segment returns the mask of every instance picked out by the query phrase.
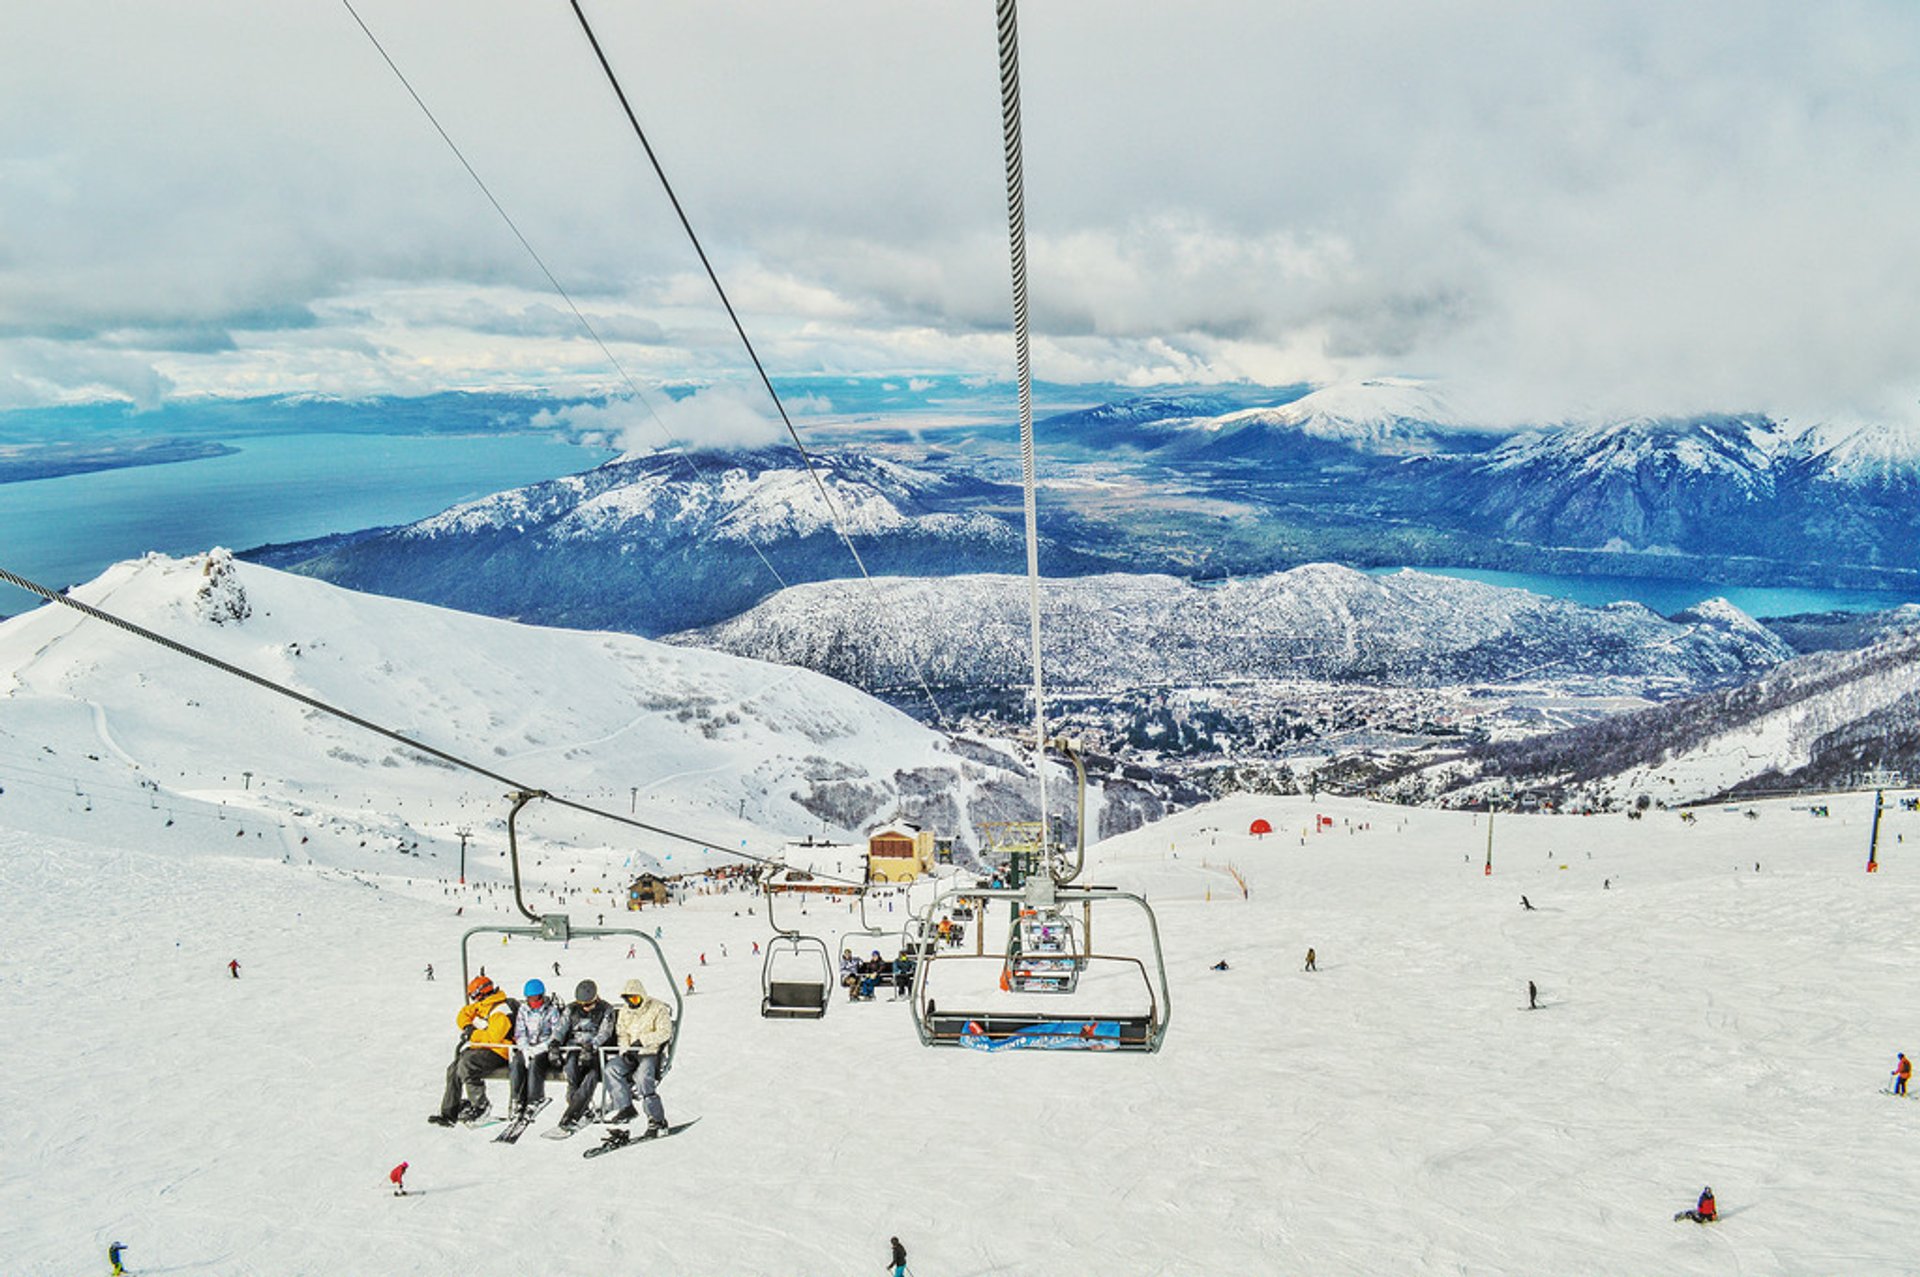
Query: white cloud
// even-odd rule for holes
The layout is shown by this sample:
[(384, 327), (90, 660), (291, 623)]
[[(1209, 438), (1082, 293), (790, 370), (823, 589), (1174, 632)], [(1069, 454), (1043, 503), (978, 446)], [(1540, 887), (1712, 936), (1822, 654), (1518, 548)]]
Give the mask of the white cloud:
[(756, 396), (741, 388), (729, 386), (706, 389), (676, 401), (660, 394), (612, 399), (603, 405), (579, 404), (538, 413), (531, 423), (538, 428), (557, 428), (582, 441), (612, 447), (624, 452), (651, 452), (665, 449), (696, 450), (763, 447), (785, 441), (789, 438), (764, 395)]
[[(1809, 6), (1784, 0), (1620, 0), (1603, 6), (1390, 0), (1368, 5), (1116, 1), (1028, 7), (1021, 26), (1037, 375), (1056, 380), (1326, 379), (1387, 370), (1439, 374), (1515, 414), (1751, 407), (1806, 414), (1909, 410), (1920, 321), (1920, 239), (1909, 228), (1920, 182), (1920, 6), (1892, 0)], [(0, 379), (15, 400), (254, 387), (362, 392), (466, 386), (625, 389), (342, 10), (202, 0), (147, 7), (81, 0), (12, 13), (0, 54), (0, 341)], [(826, 24), (808, 8), (739, 0), (686, 11), (610, 6), (594, 16), (667, 168), (771, 371), (1008, 374), (1008, 289), (991, 19), (974, 8), (847, 0)], [(737, 377), (745, 357), (565, 11), (494, 0), (462, 5), (462, 40), (448, 45), (439, 8), (414, 0), (363, 0), (361, 11), (635, 379)]]

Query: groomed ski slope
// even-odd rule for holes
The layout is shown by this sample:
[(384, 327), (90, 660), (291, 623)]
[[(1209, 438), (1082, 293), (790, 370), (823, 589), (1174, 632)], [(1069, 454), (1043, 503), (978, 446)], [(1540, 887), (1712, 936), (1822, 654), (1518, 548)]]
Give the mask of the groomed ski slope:
[[(0, 1268), (11, 1275), (105, 1271), (105, 1244), (125, 1240), (136, 1273), (305, 1274), (539, 1272), (793, 1274), (878, 1273), (897, 1233), (919, 1277), (997, 1273), (1913, 1273), (1920, 1109), (1880, 1094), (1897, 1049), (1920, 1049), (1915, 992), (1920, 816), (1888, 813), (1881, 874), (1863, 874), (1868, 799), (1836, 799), (1826, 821), (1778, 802), (1698, 820), (1500, 816), (1492, 878), (1482, 876), (1486, 818), (1341, 801), (1242, 797), (1190, 812), (1097, 848), (1098, 880), (1148, 889), (1158, 905), (1175, 986), (1174, 1026), (1156, 1057), (941, 1051), (918, 1047), (902, 1005), (836, 1003), (824, 1022), (761, 1022), (746, 897), (716, 896), (657, 913), (675, 970), (696, 975), (679, 1062), (664, 1087), (670, 1118), (702, 1120), (673, 1141), (584, 1161), (593, 1137), (494, 1146), (487, 1133), (427, 1126), (454, 1037), (460, 919), (439, 886), (221, 855), (84, 845), (38, 830), (0, 829), (0, 982), (10, 1029), (0, 1039)], [(489, 967), (504, 980), (659, 977), (619, 946), (552, 951), (516, 940)], [(1710, 1229), (1670, 1221), (1709, 1183), (1725, 1219)], [(418, 1196), (396, 1201), (383, 1178), (403, 1158)], [(1252, 899), (1202, 858), (1240, 868)], [(1240, 833), (1258, 816), (1280, 831), (1261, 841)], [(1301, 837), (1316, 812), (1336, 818), (1334, 830)], [(1543, 1010), (1524, 1012), (1527, 979), (1539, 983)], [(1322, 970), (1299, 970), (1310, 944)]]

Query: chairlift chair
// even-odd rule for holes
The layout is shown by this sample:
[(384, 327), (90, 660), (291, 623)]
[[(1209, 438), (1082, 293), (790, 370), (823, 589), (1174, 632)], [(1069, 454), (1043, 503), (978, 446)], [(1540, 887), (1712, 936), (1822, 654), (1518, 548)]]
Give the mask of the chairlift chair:
[(817, 1019), (825, 1016), (835, 978), (834, 959), (825, 941), (818, 936), (806, 935), (793, 928), (782, 928), (775, 919), (775, 898), (780, 892), (779, 885), (769, 879), (765, 885), (768, 902), (768, 920), (775, 933), (767, 945), (763, 962), (761, 1016), (772, 1019)]
[(1025, 905), (1020, 908), (1016, 925), (1011, 929), (1005, 958), (1009, 991), (1072, 994), (1084, 969), (1082, 928), (1063, 907)]
[[(886, 975), (887, 983), (894, 987), (899, 977), (899, 965), (907, 951), (907, 930), (914, 920), (910, 914), (908, 923), (898, 930), (885, 929), (867, 916), (867, 891), (864, 886), (857, 893), (860, 927), (843, 933), (840, 938), (840, 952), (845, 953), (851, 951), (853, 941), (863, 944), (879, 941), (896, 950), (887, 960), (889, 969)], [(864, 959), (874, 952), (880, 952), (877, 948), (855, 956)], [(874, 979), (876, 987), (882, 977), (875, 975)]]
[(514, 799), (507, 825), (515, 904), (532, 925), (518, 926), (484, 924), (467, 929), (461, 940), (461, 996), (472, 978), (474, 966), (469, 946), (476, 936), (522, 937), (565, 944), (574, 939), (626, 937), (633, 943), (643, 943), (653, 951), (673, 1001), (672, 1036), (660, 1051), (660, 1078), (668, 1073), (684, 1024), (684, 1001), (679, 986), (659, 944), (650, 933), (633, 927), (573, 927), (567, 914), (536, 914), (526, 905), (522, 895), (516, 824), (521, 809), (533, 799), (546, 796), (543, 791), (521, 791), (510, 796)]
[[(1049, 885), (1052, 901), (1036, 902), (1028, 889), (955, 888), (936, 901), (936, 915), (949, 898), (963, 894), (981, 902), (976, 925), (985, 925), (985, 901), (1003, 900), (1034, 908), (1035, 931), (1066, 921), (1066, 909), (1077, 906), (1088, 915), (1129, 905), (1143, 914), (1152, 954), (1101, 953), (1094, 947), (1091, 928), (1049, 934), (1046, 943), (1062, 946), (1062, 951), (1031, 957), (1072, 968), (1071, 987), (1064, 987), (1061, 973), (1043, 979), (1037, 968), (1017, 985), (1011, 952), (1020, 940), (1021, 919), (1016, 917), (1007, 952), (956, 953), (936, 950), (915, 968), (911, 1008), (920, 1041), (927, 1046), (967, 1046), (985, 1050), (1028, 1049), (1154, 1052), (1162, 1046), (1171, 1018), (1171, 995), (1157, 920), (1150, 905), (1140, 895), (1103, 887)], [(976, 973), (971, 1000), (955, 1003), (936, 987), (940, 971)], [(1116, 1006), (1112, 976), (1129, 986), (1137, 975), (1138, 991)], [(1043, 993), (1055, 1004), (1035, 1006), (1027, 995)], [(1056, 919), (1043, 921), (1041, 903), (1055, 910)], [(1005, 981), (994, 994), (995, 970)], [(1087, 976), (1102, 976), (1089, 990)]]

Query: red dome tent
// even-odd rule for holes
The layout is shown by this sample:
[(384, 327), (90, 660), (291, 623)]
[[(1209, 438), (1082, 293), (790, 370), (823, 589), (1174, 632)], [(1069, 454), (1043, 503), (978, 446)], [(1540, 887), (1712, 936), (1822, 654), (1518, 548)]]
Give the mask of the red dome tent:
[(1254, 819), (1249, 828), (1250, 834), (1260, 836), (1273, 832), (1271, 824), (1264, 818)]

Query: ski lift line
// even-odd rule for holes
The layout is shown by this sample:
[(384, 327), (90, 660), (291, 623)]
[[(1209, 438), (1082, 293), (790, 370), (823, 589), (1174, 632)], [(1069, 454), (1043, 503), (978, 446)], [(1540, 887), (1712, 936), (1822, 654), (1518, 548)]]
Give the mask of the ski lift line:
[[(516, 792), (532, 792), (555, 804), (710, 851), (779, 868), (789, 867), (784, 861), (733, 848), (547, 792), (491, 770), (476, 763), (403, 734), (94, 607), (1, 568), (0, 580), (165, 648), (456, 767), (504, 784)], [(851, 880), (831, 879), (853, 885)]]
[[(568, 0), (600, 66), (736, 332), (799, 455), (839, 537), (874, 596), (876, 610), (882, 604), (878, 586), (848, 532), (846, 522), (749, 337), (677, 195), (579, 1)], [(942, 728), (949, 723), (923, 672), (918, 658), (909, 648), (908, 658), (913, 664), (920, 687)]]
[(1031, 384), (1028, 282), (1018, 68), (1016, 0), (998, 0), (998, 37), (1011, 264), (1027, 570), (1034, 722), (1039, 813), (1042, 828), (1046, 828), (1045, 744), (1047, 740), (1042, 660), (1038, 552), (1036, 473)]
[[(598, 349), (653, 422), (670, 450), (676, 454), (697, 482), (707, 479), (684, 445), (668, 429), (644, 391), (622, 364), (561, 282), (490, 189), (374, 33), (370, 29), (349, 0), (341, 2), (479, 190)], [(744, 538), (782, 590), (789, 586), (750, 533)]]

